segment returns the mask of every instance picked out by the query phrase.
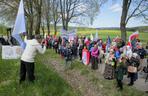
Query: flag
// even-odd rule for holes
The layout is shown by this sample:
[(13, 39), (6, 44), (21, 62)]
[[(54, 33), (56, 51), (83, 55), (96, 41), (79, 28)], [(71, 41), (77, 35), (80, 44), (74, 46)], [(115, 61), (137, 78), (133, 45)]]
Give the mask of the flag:
[(92, 33), (90, 36), (91, 41), (95, 40), (94, 39)]
[(88, 40), (87, 36), (84, 41), (85, 44)]
[(127, 46), (132, 47), (131, 41), (130, 43), (128, 40), (127, 45)]
[(94, 41), (97, 41), (99, 39), (98, 34), (98, 32), (96, 32), (95, 36)]
[(106, 46), (106, 52), (110, 51), (109, 50), (109, 48), (111, 44), (111, 40), (110, 36), (108, 36)]
[(20, 46), (24, 49), (25, 48), (25, 44), (20, 35), (21, 34), (26, 32), (25, 19), (24, 11), (23, 0), (21, 0), (20, 3), (17, 15), (14, 27), (12, 34), (13, 37), (19, 42)]
[(110, 36), (108, 36), (107, 43), (107, 45), (110, 45), (111, 44), (111, 40)]
[(137, 31), (133, 33), (129, 36), (129, 41), (130, 43), (132, 39), (133, 41), (133, 39), (138, 37), (139, 36), (139, 32)]
[(85, 47), (82, 51), (82, 60), (83, 64), (88, 65), (90, 61), (90, 53)]

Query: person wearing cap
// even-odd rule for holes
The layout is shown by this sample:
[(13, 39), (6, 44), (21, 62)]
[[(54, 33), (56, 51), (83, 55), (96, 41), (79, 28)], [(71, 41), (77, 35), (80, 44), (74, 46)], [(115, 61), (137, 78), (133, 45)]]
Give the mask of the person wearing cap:
[(25, 40), (26, 46), (23, 53), (21, 57), (20, 73), (20, 82), (21, 84), (23, 80), (24, 82), (26, 78), (26, 73), (30, 82), (31, 81), (33, 82), (35, 80), (34, 69), (35, 65), (34, 64), (35, 60), (34, 60), (37, 53), (38, 52), (42, 54), (45, 52), (46, 48), (47, 42), (44, 43), (42, 47), (41, 41), (42, 42), (41, 36), (40, 35), (36, 35), (35, 38), (31, 38), (30, 40), (25, 39), (27, 40)]

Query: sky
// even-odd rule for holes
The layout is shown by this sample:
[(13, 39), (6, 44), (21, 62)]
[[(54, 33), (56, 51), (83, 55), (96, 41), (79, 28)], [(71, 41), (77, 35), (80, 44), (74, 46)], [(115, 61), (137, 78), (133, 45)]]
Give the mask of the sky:
[[(93, 27), (97, 28), (102, 27), (119, 27), (120, 25), (120, 21), (122, 9), (122, 3), (121, 1), (123, 0), (108, 0), (108, 2), (107, 2), (101, 7), (100, 12), (96, 17), (93, 23), (94, 24), (88, 27)], [(145, 24), (140, 20), (139, 20), (136, 18), (131, 18), (128, 23), (127, 26), (128, 27), (144, 26), (146, 26), (146, 24)], [(115, 1), (117, 2), (114, 2)]]

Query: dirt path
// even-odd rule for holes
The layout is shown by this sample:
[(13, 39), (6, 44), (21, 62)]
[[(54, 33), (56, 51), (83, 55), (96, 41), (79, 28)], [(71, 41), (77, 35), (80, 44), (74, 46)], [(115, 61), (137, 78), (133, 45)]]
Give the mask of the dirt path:
[[(51, 55), (52, 53), (49, 55), (44, 55), (47, 57), (42, 57), (40, 58), (45, 58), (43, 62), (46, 66), (51, 67), (66, 81), (68, 82), (71, 87), (72, 87), (74, 91), (80, 94), (79, 96), (109, 96), (109, 94), (107, 94), (108, 90), (111, 94), (110, 90), (115, 91), (116, 89), (116, 83), (115, 85), (113, 81), (108, 81), (104, 79), (102, 74), (103, 74), (103, 71), (105, 67), (105, 64), (103, 64), (99, 65), (99, 69), (94, 71), (92, 70), (91, 70), (90, 66), (87, 66), (87, 68), (84, 67), (85, 71), (87, 70), (89, 71), (87, 75), (87, 73), (83, 74), (82, 75), (82, 70), (80, 69), (73, 68), (69, 70), (63, 70), (65, 69), (64, 67), (63, 60), (59, 57), (61, 56), (57, 56), (54, 54), (55, 55)], [(139, 91), (139, 85), (135, 84), (135, 86), (138, 86), (138, 88), (136, 87)], [(144, 87), (142, 86), (142, 88), (146, 88)], [(137, 83), (140, 84), (142, 83)], [(144, 91), (143, 89), (142, 91)], [(113, 89), (110, 89), (111, 88)]]
[(69, 70), (65, 71), (63, 65), (62, 65), (57, 61), (52, 61), (51, 59), (50, 63), (51, 62), (53, 68), (57, 69), (56, 70), (61, 76), (63, 78), (71, 85), (73, 89), (75, 89), (80, 92), (81, 95), (84, 96), (102, 96), (97, 90), (96, 86), (92, 86), (94, 85), (90, 83), (92, 82), (89, 82), (88, 78), (80, 74), (81, 73), (76, 70)]
[[(74, 69), (70, 70), (66, 70), (65, 72), (64, 67), (64, 65), (60, 63), (60, 62), (54, 59), (50, 58), (48, 58), (46, 62), (47, 67), (48, 66), (52, 66), (60, 76), (70, 84), (73, 89), (80, 93), (80, 96), (103, 96), (98, 90), (96, 86), (94, 84), (93, 85), (91, 81), (89, 81), (88, 77), (87, 77), (83, 75), (81, 75), (79, 71)], [(47, 63), (48, 62), (50, 63)]]

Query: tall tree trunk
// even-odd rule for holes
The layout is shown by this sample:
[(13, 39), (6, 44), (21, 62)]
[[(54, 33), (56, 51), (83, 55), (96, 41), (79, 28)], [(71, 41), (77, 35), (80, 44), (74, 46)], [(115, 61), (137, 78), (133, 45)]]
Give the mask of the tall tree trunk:
[(123, 39), (126, 43), (127, 32), (126, 34), (126, 24), (125, 23), (121, 23), (120, 25), (121, 35), (122, 41)]
[(38, 3), (37, 10), (38, 14), (37, 12), (37, 23), (36, 27), (35, 34), (40, 34), (41, 21), (41, 17), (42, 13), (41, 14), (42, 4), (42, 0), (40, 0), (36, 3)]
[(69, 23), (67, 19), (66, 22), (66, 27), (65, 25), (66, 29), (67, 31), (68, 29), (68, 23)]
[(132, 0), (123, 0), (123, 5), (121, 18), (120, 25), (121, 35), (122, 41), (123, 39), (126, 43), (127, 32), (126, 34), (126, 21), (129, 8), (131, 1)]
[(29, 6), (28, 4), (29, 9), (29, 13), (28, 22), (28, 29), (29, 27), (28, 31), (29, 31), (27, 35), (29, 36), (29, 39), (33, 34), (33, 26), (34, 22), (33, 15), (33, 4), (32, 0), (29, 0)]
[(48, 17), (46, 21), (48, 23), (46, 23), (48, 34), (49, 36), (50, 34), (50, 23)]
[(29, 23), (29, 31), (28, 34), (30, 38), (33, 34), (33, 20), (32, 16), (31, 16), (28, 23)]
[(57, 33), (57, 24), (58, 23), (54, 22), (54, 34), (56, 37)]
[(36, 27), (35, 34), (40, 34), (40, 30), (41, 20), (41, 11), (39, 11), (38, 14), (37, 19), (37, 23)]
[(42, 27), (43, 37), (45, 34), (44, 25), (43, 23)]

